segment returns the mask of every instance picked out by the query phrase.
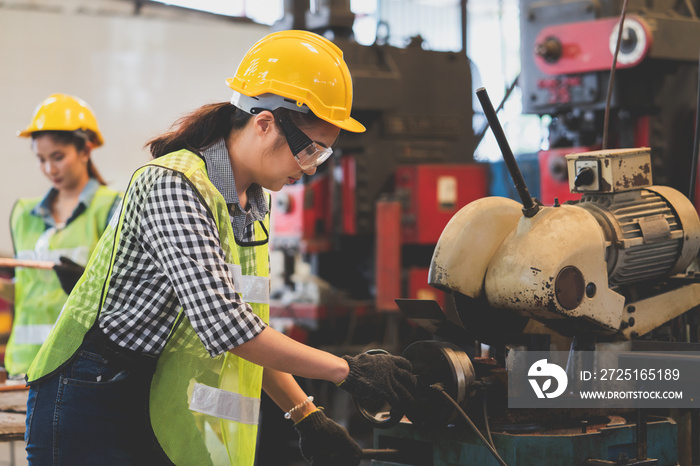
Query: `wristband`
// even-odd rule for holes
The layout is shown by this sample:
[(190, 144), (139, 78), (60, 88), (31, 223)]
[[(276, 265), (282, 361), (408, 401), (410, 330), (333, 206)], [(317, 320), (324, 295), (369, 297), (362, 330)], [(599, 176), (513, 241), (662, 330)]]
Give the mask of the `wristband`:
[(284, 418), (287, 419), (291, 419), (291, 413), (295, 411), (302, 408), (307, 404), (313, 402), (314, 398), (313, 396), (308, 396), (303, 402), (293, 407), (287, 412), (284, 414)]

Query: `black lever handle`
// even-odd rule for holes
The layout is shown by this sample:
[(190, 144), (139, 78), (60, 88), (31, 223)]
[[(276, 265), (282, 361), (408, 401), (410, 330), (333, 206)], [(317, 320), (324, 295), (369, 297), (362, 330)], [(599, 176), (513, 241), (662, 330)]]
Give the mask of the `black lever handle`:
[(532, 217), (539, 211), (540, 206), (536, 204), (531, 197), (507, 140), (494, 108), (487, 93), (486, 89), (482, 87), (477, 90), (476, 93), (484, 112), (498, 144), (509, 172), (523, 204), (523, 212), (526, 217)]

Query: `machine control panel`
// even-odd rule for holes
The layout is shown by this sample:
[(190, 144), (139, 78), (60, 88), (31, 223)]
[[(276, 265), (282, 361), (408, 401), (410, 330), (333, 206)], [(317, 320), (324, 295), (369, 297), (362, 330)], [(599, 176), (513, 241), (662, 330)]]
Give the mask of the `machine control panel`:
[(578, 192), (597, 192), (600, 186), (599, 179), (600, 172), (599, 167), (599, 160), (575, 160), (575, 171), (576, 175), (574, 179), (574, 186), (577, 188)]
[(652, 185), (651, 172), (651, 158), (650, 149), (646, 147), (641, 148), (600, 150), (566, 155), (569, 183), (569, 188), (572, 193), (615, 193), (640, 189)]

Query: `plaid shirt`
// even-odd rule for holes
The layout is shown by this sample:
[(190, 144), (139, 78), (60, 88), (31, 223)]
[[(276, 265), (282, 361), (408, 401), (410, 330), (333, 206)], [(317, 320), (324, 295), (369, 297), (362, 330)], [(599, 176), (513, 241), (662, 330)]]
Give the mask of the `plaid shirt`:
[[(100, 326), (104, 334), (119, 345), (138, 352), (156, 355), (162, 351), (181, 307), (210, 354), (216, 356), (255, 337), (265, 328), (265, 324), (238, 295), (229, 268), (225, 262), (216, 224), (198, 195), (182, 174), (158, 167), (149, 167), (133, 182), (129, 193), (130, 199), (123, 213), (124, 219), (109, 289), (100, 317)], [(211, 182), (222, 194), (228, 205), (235, 236), (240, 241), (253, 241), (253, 223), (264, 219), (268, 211), (267, 197), (259, 185), (253, 185), (247, 190), (250, 208), (246, 211), (241, 210), (225, 141), (221, 140), (202, 152)]]

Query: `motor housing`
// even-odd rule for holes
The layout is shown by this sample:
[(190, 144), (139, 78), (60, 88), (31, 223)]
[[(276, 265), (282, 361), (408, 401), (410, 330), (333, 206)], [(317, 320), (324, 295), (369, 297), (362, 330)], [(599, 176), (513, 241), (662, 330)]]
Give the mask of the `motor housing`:
[(661, 186), (651, 186), (647, 188), (616, 194), (585, 194), (577, 205), (591, 213), (599, 223), (606, 239), (606, 259), (609, 284), (613, 286), (635, 283), (665, 276), (683, 271), (690, 265), (700, 246), (700, 222), (690, 201), (679, 192), (672, 188)]
[(578, 205), (593, 214), (603, 230), (606, 240), (606, 261), (608, 266), (609, 282), (611, 286), (634, 283), (665, 276), (685, 270), (696, 255), (700, 246), (700, 220), (691, 202), (677, 190), (669, 187), (652, 185), (651, 157), (650, 148), (642, 148), (603, 150), (566, 155), (570, 189), (572, 193), (583, 193)]

